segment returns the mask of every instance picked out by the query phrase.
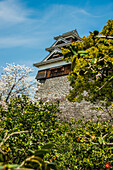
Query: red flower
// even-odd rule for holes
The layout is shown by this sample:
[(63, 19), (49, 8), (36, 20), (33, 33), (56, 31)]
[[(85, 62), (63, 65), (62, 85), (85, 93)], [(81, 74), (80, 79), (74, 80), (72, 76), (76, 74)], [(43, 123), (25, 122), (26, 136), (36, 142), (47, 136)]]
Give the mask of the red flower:
[(102, 73), (100, 71), (96, 76), (96, 80), (103, 78), (102, 77)]
[(110, 168), (111, 166), (109, 162), (108, 161), (105, 165), (105, 168)]

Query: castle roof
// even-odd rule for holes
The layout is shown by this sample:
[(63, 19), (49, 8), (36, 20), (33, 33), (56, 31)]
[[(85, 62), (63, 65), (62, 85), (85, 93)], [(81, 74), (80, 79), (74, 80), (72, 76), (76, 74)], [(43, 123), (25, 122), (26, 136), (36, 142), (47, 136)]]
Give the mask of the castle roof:
[(38, 63), (34, 63), (33, 66), (37, 67), (49, 64), (61, 61), (63, 61), (63, 58), (61, 57), (60, 57), (53, 59), (39, 62)]
[(39, 68), (40, 67), (41, 69), (41, 66), (47, 65), (51, 63), (51, 64), (57, 62), (59, 63), (59, 61), (63, 61), (63, 55), (61, 53), (61, 48), (71, 45), (73, 41), (80, 41), (82, 40), (79, 36), (76, 30), (76, 29), (65, 33), (64, 33), (61, 35), (54, 37), (54, 38), (56, 41), (48, 48), (45, 49), (48, 51), (49, 51), (49, 53), (41, 62), (35, 63), (32, 65)]
[(54, 37), (55, 40), (59, 39), (61, 37), (66, 38), (64, 37), (72, 36), (76, 37), (80, 40), (82, 40), (79, 36), (76, 29), (65, 33), (64, 33), (61, 35)]

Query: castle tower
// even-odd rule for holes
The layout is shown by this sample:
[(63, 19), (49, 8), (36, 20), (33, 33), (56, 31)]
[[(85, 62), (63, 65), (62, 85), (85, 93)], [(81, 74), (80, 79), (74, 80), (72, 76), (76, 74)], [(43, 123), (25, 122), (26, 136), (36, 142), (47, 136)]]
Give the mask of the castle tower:
[[(95, 116), (99, 111), (92, 110), (91, 108), (93, 105), (88, 102), (82, 101), (84, 102), (79, 103), (75, 102), (69, 102), (66, 98), (66, 96), (69, 92), (70, 87), (69, 82), (67, 78), (67, 76), (71, 70), (71, 63), (63, 60), (63, 56), (61, 53), (61, 48), (65, 47), (65, 48), (71, 44), (75, 41), (82, 41), (82, 40), (79, 36), (76, 30), (71, 31), (58, 36), (54, 37), (55, 41), (51, 47), (45, 49), (49, 51), (49, 55), (40, 62), (39, 63), (35, 63), (32, 65), (38, 68), (38, 72), (36, 76), (36, 79), (41, 82), (41, 86), (37, 89), (35, 97), (37, 100), (41, 100), (45, 102), (54, 102), (58, 100), (60, 101), (60, 103), (59, 107), (61, 108), (62, 112), (60, 116), (61, 119), (65, 116), (68, 121), (72, 116), (75, 119), (82, 118), (83, 115), (86, 119), (87, 119), (91, 118), (93, 114)], [(104, 113), (103, 116), (104, 118)]]
[(70, 63), (65, 62), (63, 59), (63, 55), (61, 53), (61, 48), (65, 48), (71, 44), (75, 41), (79, 41), (82, 40), (79, 36), (76, 30), (75, 30), (68, 32), (53, 38), (56, 40), (54, 44), (50, 47), (45, 49), (48, 51), (49, 51), (49, 55), (45, 58), (41, 62), (33, 64), (36, 67), (38, 67), (38, 72), (36, 78), (38, 80), (40, 80), (40, 82), (44, 82), (44, 80), (51, 78), (57, 77), (60, 76), (68, 75), (71, 70)]

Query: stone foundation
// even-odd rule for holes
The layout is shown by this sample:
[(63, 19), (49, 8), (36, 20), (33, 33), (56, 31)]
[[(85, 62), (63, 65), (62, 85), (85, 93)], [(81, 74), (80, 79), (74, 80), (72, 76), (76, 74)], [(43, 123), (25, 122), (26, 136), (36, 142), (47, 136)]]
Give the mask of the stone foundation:
[(63, 119), (64, 116), (67, 119), (65, 120), (70, 120), (70, 118), (78, 119), (83, 117), (83, 115), (85, 119), (89, 119), (92, 118), (93, 115), (96, 122), (96, 115), (100, 115), (100, 113), (103, 120), (109, 119), (109, 115), (104, 112), (103, 114), (102, 111), (98, 111), (90, 109), (95, 106), (93, 105), (88, 102), (82, 101), (84, 102), (79, 103), (75, 102), (69, 102), (66, 98), (67, 93), (68, 95), (69, 90), (71, 87), (69, 86), (69, 82), (66, 77), (68, 76), (60, 76), (62, 77), (58, 77), (47, 79), (46, 78), (45, 83), (44, 81), (36, 92), (35, 98), (39, 101), (40, 100), (44, 101), (45, 102), (54, 102), (58, 100), (60, 101), (60, 105), (59, 106), (62, 112), (60, 116), (59, 114), (60, 119)]

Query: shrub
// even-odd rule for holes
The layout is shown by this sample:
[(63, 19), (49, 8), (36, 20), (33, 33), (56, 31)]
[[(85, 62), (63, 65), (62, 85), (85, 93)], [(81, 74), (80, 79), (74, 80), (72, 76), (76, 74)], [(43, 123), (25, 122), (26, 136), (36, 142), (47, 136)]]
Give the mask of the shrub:
[(19, 96), (14, 99), (13, 99), (8, 103), (7, 104), (7, 111), (6, 109), (5, 111), (1, 105), (0, 120), (0, 124), (1, 130), (0, 135), (2, 139), (6, 139), (10, 134), (10, 136), (6, 142), (2, 145), (2, 151), (7, 153), (6, 156), (7, 157), (5, 161), (11, 163), (15, 163), (19, 164), (20, 163), (27, 158), (30, 154), (29, 149), (33, 149), (34, 150), (40, 148), (40, 146), (46, 143), (51, 140), (53, 133), (58, 125), (57, 121), (57, 117), (56, 115), (59, 110), (57, 104), (56, 105), (45, 103), (46, 104), (40, 103), (39, 105), (35, 104), (33, 104), (31, 100), (30, 102), (26, 96), (22, 96), (22, 97)]
[[(49, 152), (47, 151), (43, 157), (43, 161), (47, 163), (52, 164), (56, 163), (59, 170), (68, 169), (72, 170), (75, 169), (95, 169), (105, 170), (108, 162), (112, 169), (113, 165), (113, 127), (110, 123), (110, 121), (99, 122), (99, 120), (95, 123), (91, 120), (86, 121), (82, 120), (72, 120), (71, 122), (63, 121), (59, 121), (57, 117), (57, 113), (61, 114), (58, 108), (58, 104), (54, 105), (50, 103), (41, 103), (38, 105), (28, 100), (26, 96), (19, 97), (19, 95), (9, 103), (7, 103), (7, 110), (1, 106), (0, 119), (0, 134), (1, 138), (0, 151), (0, 161), (4, 164), (22, 164), (22, 162), (34, 155), (36, 157), (37, 150), (40, 151), (46, 144), (51, 143), (55, 145), (52, 149), (49, 147)], [(36, 169), (36, 164), (34, 168), (32, 163), (32, 168)], [(27, 167), (27, 164), (23, 165)], [(39, 166), (37, 163), (37, 169)]]

